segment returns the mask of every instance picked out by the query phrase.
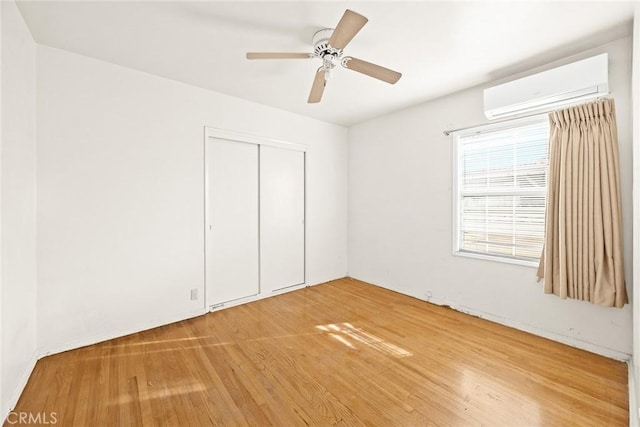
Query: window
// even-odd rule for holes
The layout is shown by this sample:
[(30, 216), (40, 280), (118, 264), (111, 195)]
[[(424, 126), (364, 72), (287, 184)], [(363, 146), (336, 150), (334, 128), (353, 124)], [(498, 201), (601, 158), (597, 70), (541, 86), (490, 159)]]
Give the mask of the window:
[(528, 265), (538, 265), (543, 245), (547, 179), (549, 126), (546, 116), (495, 127), (471, 130), (457, 135), (455, 155), (457, 164), (454, 180), (455, 221), (454, 252), (459, 255), (484, 258)]

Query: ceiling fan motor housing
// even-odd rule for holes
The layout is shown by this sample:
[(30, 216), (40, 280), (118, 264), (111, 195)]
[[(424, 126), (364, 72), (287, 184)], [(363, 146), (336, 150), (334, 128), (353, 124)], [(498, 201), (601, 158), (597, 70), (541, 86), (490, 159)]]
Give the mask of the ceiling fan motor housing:
[(314, 48), (314, 56), (323, 59), (323, 66), (327, 71), (333, 69), (340, 61), (343, 53), (342, 49), (337, 49), (328, 44), (334, 30), (328, 28), (317, 31), (313, 36), (312, 41)]

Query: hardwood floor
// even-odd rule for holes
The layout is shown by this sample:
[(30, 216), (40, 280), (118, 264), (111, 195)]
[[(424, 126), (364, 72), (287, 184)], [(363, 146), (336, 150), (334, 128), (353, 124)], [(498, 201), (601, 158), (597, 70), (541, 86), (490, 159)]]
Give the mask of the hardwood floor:
[(579, 426), (628, 425), (627, 365), (351, 279), (343, 279), (209, 314), (197, 318), (40, 359), (14, 412), (55, 413), (58, 426), (127, 426), (144, 425), (207, 426), (266, 426), (327, 425), (416, 426), (439, 425), (464, 426)]

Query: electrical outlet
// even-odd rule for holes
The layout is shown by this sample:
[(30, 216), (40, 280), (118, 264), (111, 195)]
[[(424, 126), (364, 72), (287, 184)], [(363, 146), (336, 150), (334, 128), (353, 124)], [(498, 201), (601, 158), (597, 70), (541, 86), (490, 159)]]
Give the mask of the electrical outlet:
[(192, 288), (190, 294), (190, 299), (193, 300), (198, 300), (198, 289), (196, 288)]

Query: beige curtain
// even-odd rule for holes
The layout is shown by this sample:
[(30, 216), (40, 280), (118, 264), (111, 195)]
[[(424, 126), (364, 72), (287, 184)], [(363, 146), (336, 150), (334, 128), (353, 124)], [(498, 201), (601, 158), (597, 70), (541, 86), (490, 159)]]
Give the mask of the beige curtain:
[(585, 300), (599, 305), (621, 307), (628, 301), (624, 276), (618, 147), (614, 103), (611, 99), (599, 101), (550, 113), (549, 178), (545, 226), (545, 243), (537, 275), (539, 279), (544, 279), (544, 291), (565, 298)]

